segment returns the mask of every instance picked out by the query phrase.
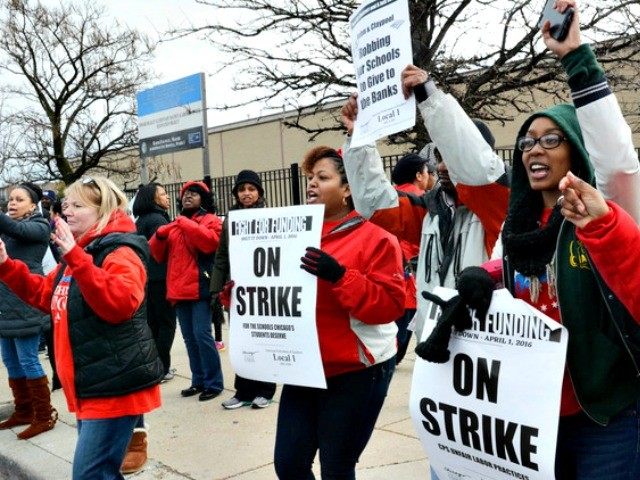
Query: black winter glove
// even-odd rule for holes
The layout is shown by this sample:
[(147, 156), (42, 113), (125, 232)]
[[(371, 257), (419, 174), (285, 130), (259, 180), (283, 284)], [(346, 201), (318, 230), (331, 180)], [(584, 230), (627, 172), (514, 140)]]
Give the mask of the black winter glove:
[(346, 270), (335, 258), (319, 249), (312, 247), (307, 247), (305, 256), (301, 257), (301, 263), (300, 268), (322, 279), (335, 283), (339, 281), (344, 275)]
[(473, 266), (464, 269), (459, 275), (456, 281), (456, 287), (460, 296), (468, 307), (475, 310), (476, 317), (484, 322), (490, 305), (495, 287), (495, 283), (488, 272), (481, 267)]
[(450, 352), (448, 348), (449, 341), (452, 329), (455, 325), (456, 330), (461, 331), (470, 327), (472, 323), (468, 310), (460, 295), (457, 295), (446, 301), (435, 295), (423, 290), (422, 294), (423, 298), (432, 301), (441, 307), (442, 312), (433, 330), (427, 339), (423, 342), (419, 343), (415, 349), (416, 354), (427, 361), (437, 363), (446, 363), (450, 357)]
[(490, 305), (495, 283), (487, 271), (480, 267), (467, 267), (459, 274), (456, 284), (459, 294), (455, 296), (446, 302), (439, 297), (428, 292), (422, 291), (423, 298), (434, 302), (442, 308), (442, 313), (434, 329), (428, 338), (417, 346), (415, 350), (416, 354), (425, 360), (436, 363), (444, 363), (448, 361), (450, 356), (448, 345), (453, 326), (458, 332), (472, 327), (472, 321), (468, 308), (474, 309), (478, 319), (484, 320)]

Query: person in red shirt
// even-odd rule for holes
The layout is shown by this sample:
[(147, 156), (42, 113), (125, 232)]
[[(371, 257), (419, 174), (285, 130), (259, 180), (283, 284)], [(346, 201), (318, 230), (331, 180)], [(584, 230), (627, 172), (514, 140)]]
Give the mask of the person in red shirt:
[(320, 249), (308, 247), (300, 268), (318, 277), (316, 321), (321, 356), (327, 381), (327, 390), (290, 385), (283, 385), (279, 408), (275, 450), (275, 467), (279, 480), (313, 478), (311, 469), (314, 457), (319, 452), (322, 478), (355, 478), (355, 466), (370, 437), (384, 401), (395, 366), (396, 342), (395, 337), (397, 330), (394, 322), (402, 313), (404, 306), (404, 285), (400, 247), (395, 237), (362, 218), (354, 209), (342, 159), (337, 151), (328, 147), (317, 147), (306, 153), (302, 168), (307, 177), (307, 204), (324, 204), (324, 219)]
[(134, 427), (141, 415), (159, 407), (161, 403), (159, 385), (164, 373), (146, 317), (145, 300), (147, 244), (144, 238), (135, 234), (137, 228), (126, 212), (127, 199), (114, 183), (104, 177), (78, 180), (67, 188), (63, 208), (66, 219), (58, 218), (53, 239), (62, 253), (62, 262), (46, 276), (30, 273), (26, 264), (8, 257), (4, 243), (0, 240), (0, 279), (27, 303), (51, 315), (54, 326), (55, 361), (69, 410), (77, 415), (78, 438), (74, 457), (72, 479), (77, 480), (92, 478), (121, 478), (120, 467)]
[[(395, 186), (396, 190), (402, 194), (411, 194), (419, 197), (434, 187), (436, 182), (436, 146), (430, 142), (419, 154), (410, 153), (402, 157), (394, 167), (391, 174), (391, 179)], [(416, 298), (416, 284), (415, 275), (420, 247), (415, 244), (399, 238), (400, 245), (402, 250), (406, 290), (405, 303), (405, 310), (403, 314), (396, 322), (398, 329), (397, 340), (398, 351), (396, 357), (396, 366), (400, 364), (406, 353), (411, 337), (411, 332), (408, 327), (416, 312), (417, 305)]]
[(199, 401), (208, 401), (218, 396), (224, 388), (220, 357), (215, 345), (212, 332), (209, 284), (216, 250), (219, 244), (222, 227), (222, 222), (215, 212), (212, 196), (208, 186), (204, 182), (189, 181), (184, 184), (180, 192), (181, 206), (181, 213), (174, 221), (159, 228), (149, 241), (151, 253), (158, 263), (167, 262), (167, 299), (175, 306), (180, 327), (187, 351), (192, 375), (191, 386), (181, 391), (182, 397), (190, 397), (199, 394)]

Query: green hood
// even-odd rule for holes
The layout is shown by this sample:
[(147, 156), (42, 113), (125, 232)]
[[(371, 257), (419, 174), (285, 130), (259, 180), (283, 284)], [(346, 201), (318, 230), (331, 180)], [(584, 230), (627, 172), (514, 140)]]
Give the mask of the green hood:
[[(571, 171), (579, 177), (595, 186), (595, 178), (592, 165), (585, 147), (575, 107), (569, 104), (560, 104), (534, 114), (525, 121), (518, 134), (518, 139), (525, 136), (532, 122), (538, 117), (546, 117), (555, 122), (567, 138), (571, 147)], [(526, 170), (522, 161), (522, 151), (517, 149), (517, 139), (514, 151), (510, 201), (509, 208), (520, 203), (524, 197), (528, 197), (535, 193), (530, 186)]]

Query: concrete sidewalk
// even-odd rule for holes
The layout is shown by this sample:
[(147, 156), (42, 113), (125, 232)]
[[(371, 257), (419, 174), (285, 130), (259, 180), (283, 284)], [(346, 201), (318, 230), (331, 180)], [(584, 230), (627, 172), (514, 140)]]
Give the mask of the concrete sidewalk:
[[(262, 411), (245, 408), (232, 411), (225, 411), (219, 403), (233, 394), (233, 375), (227, 351), (221, 352), (226, 389), (220, 397), (206, 402), (199, 402), (196, 397), (182, 398), (179, 391), (190, 386), (188, 362), (185, 347), (178, 328), (172, 352), (173, 367), (177, 369), (176, 378), (162, 385), (163, 407), (146, 416), (149, 433), (149, 461), (142, 471), (126, 477), (133, 480), (223, 479), (246, 480), (271, 480), (276, 478), (273, 463), (273, 452), (280, 387), (274, 397), (275, 403)], [(415, 432), (409, 415), (408, 404), (411, 377), (415, 356), (411, 345), (408, 355), (395, 373), (388, 396), (372, 437), (357, 466), (357, 478), (361, 480), (429, 480), (428, 461)], [(52, 393), (52, 400), (60, 415), (55, 429), (25, 441), (17, 439), (16, 433), (26, 427), (0, 431), (0, 479), (63, 480), (71, 478), (71, 466), (76, 439), (75, 417), (68, 412), (62, 390)], [(6, 368), (0, 369), (0, 418), (6, 418), (12, 410), (11, 395), (7, 382)], [(41, 355), (41, 362), (48, 368), (48, 359)], [(319, 468), (316, 460), (314, 471), (319, 480)], [(228, 338), (226, 329), (223, 335)]]

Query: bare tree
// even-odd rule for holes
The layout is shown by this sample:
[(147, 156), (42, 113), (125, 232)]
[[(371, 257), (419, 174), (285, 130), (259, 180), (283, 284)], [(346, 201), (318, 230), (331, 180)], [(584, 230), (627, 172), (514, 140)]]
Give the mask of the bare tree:
[(4, 92), (14, 103), (12, 110), (4, 102), (0, 124), (4, 130), (19, 136), (2, 152), (3, 176), (6, 182), (17, 177), (48, 180), (57, 179), (69, 184), (89, 171), (129, 175), (133, 174), (130, 162), (119, 160), (137, 151), (130, 149), (136, 142), (135, 107), (135, 92), (150, 79), (146, 64), (152, 57), (154, 46), (143, 35), (108, 18), (103, 8), (88, 0), (83, 4), (62, 2), (56, 7), (45, 7), (39, 1), (21, 0), (4, 1), (3, 21), (0, 25), (0, 51), (4, 54), (0, 64), (0, 68), (11, 77), (11, 85), (4, 86)]
[[(438, 83), (453, 94), (470, 115), (487, 120), (510, 121), (519, 113), (530, 111), (533, 96), (540, 92), (561, 97), (567, 92), (561, 83), (561, 65), (548, 53), (540, 39), (538, 21), (544, 0), (411, 0), (410, 4), (414, 63), (427, 70)], [(289, 106), (302, 111), (304, 107), (321, 108), (329, 102), (343, 99), (346, 92), (356, 89), (347, 29), (349, 17), (360, 2), (349, 0), (195, 0), (199, 3), (216, 8), (217, 23), (198, 25), (172, 32), (173, 36), (194, 34), (206, 39), (228, 54), (230, 60), (222, 68), (242, 66), (240, 79), (233, 88), (245, 92), (244, 101), (222, 107), (232, 108), (253, 102), (262, 102), (266, 107)], [(597, 54), (605, 64), (615, 62), (616, 66), (608, 70), (618, 90), (638, 90), (640, 74), (640, 6), (637, 0), (594, 0), (585, 4), (581, 11), (584, 36), (594, 41)], [(417, 130), (392, 137), (391, 142), (423, 144), (426, 134), (418, 125)], [(314, 136), (323, 131), (340, 129), (340, 124), (318, 127), (305, 125), (301, 116), (289, 124), (301, 128)]]

